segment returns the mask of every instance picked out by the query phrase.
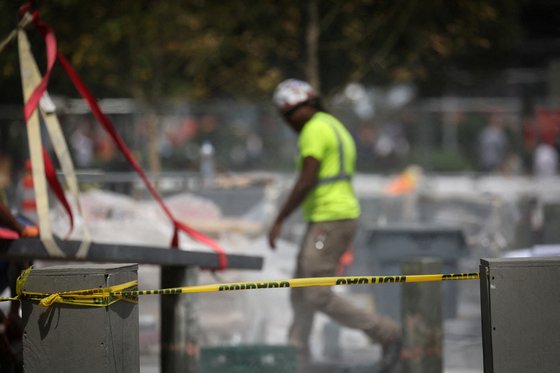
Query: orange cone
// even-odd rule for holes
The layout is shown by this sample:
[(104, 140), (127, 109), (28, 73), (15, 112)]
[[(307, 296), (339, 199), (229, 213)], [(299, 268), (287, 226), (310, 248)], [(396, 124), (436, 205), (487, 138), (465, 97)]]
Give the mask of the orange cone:
[(419, 180), (421, 176), (421, 170), (416, 166), (409, 166), (399, 175), (395, 178), (391, 180), (385, 189), (385, 193), (393, 196), (397, 196), (405, 194), (414, 191), (417, 187)]
[(37, 223), (37, 213), (35, 195), (32, 172), (31, 171), (31, 164), (30, 160), (26, 160), (25, 165), (25, 172), (24, 176), (22, 180), (22, 197), (20, 209), (21, 214), (23, 215), (34, 223)]

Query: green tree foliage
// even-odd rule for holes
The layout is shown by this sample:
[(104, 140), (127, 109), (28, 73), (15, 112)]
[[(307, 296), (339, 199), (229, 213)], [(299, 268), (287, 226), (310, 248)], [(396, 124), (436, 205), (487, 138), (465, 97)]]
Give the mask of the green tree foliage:
[[(441, 82), (442, 72), (455, 67), (471, 67), (482, 64), (489, 70), (495, 67), (496, 58), (516, 46), (520, 36), (520, 26), (517, 16), (519, 1), (506, 1), (490, 2), (482, 0), (450, 1), (440, 0), (418, 1), (414, 0), (388, 1), (360, 0), (343, 2), (322, 2), (322, 24), (323, 33), (321, 53), (325, 56), (321, 74), (323, 81), (330, 80), (327, 85), (335, 88), (349, 81), (357, 81), (380, 84), (397, 81), (413, 81), (419, 84), (434, 84), (438, 86)], [(345, 66), (344, 74), (332, 74), (338, 67)]]
[[(309, 21), (307, 1), (277, 0), (239, 1), (199, 0), (181, 1), (108, 1), (51, 0), (39, 2), (37, 6), (43, 19), (55, 29), (60, 49), (70, 60), (97, 96), (131, 96), (153, 103), (162, 98), (185, 97), (200, 99), (212, 97), (256, 98), (269, 96), (276, 83), (287, 76), (306, 77), (306, 26)], [(508, 50), (518, 40), (519, 30), (517, 15), (519, 0), (505, 0), (490, 2), (483, 0), (403, 0), (399, 1), (349, 0), (343, 1), (323, 0), (317, 2), (320, 35), (318, 48), (319, 74), (324, 92), (330, 92), (351, 81), (378, 83), (398, 81), (432, 82), (441, 78), (441, 72), (458, 65), (476, 66), (496, 60), (496, 54)], [(17, 102), (21, 100), (17, 62), (17, 47), (13, 44), (0, 57), (1, 100)], [(5, 1), (0, 3), (0, 39), (17, 25), (17, 3)], [(52, 92), (75, 95), (59, 67), (52, 80)], [(30, 31), (37, 57), (45, 53), (36, 31)]]

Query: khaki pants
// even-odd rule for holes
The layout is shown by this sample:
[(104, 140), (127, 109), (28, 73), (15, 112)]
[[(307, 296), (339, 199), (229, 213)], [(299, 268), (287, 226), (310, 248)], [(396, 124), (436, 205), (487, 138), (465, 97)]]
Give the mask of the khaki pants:
[[(398, 325), (391, 319), (360, 309), (350, 302), (332, 291), (331, 287), (291, 288), (291, 300), (293, 311), (293, 319), (289, 334), (289, 340), (298, 350), (298, 354), (304, 368), (307, 364), (309, 356), (309, 347), (308, 343), (312, 327), (315, 312), (322, 312), (343, 326), (364, 331), (372, 341), (384, 344), (398, 336), (399, 330)], [(358, 221), (353, 219), (335, 221), (310, 223), (307, 229), (298, 256), (295, 277), (334, 277), (339, 259), (351, 243), (358, 227)]]

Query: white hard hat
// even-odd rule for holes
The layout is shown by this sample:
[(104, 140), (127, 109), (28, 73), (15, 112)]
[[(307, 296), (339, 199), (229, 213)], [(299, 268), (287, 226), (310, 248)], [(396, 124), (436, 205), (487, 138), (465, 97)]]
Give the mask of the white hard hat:
[(276, 107), (281, 111), (285, 111), (319, 96), (316, 93), (309, 83), (299, 80), (293, 79), (289, 79), (280, 83), (275, 90), (273, 97), (273, 101)]

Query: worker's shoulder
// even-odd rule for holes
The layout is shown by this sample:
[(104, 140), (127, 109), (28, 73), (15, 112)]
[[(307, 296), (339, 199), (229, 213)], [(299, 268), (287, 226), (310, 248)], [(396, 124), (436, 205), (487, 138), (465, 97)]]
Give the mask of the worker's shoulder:
[(330, 132), (330, 130), (336, 127), (343, 126), (341, 122), (333, 116), (327, 113), (322, 112), (318, 112), (304, 125), (304, 130), (308, 132), (315, 132), (319, 133)]
[(315, 121), (323, 123), (328, 125), (337, 124), (342, 124), (340, 120), (335, 116), (327, 112), (319, 111), (311, 118), (311, 121)]
[(331, 138), (333, 135), (331, 126), (323, 121), (317, 120), (311, 120), (305, 124), (300, 134), (300, 142), (309, 143), (331, 142)]

